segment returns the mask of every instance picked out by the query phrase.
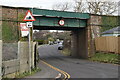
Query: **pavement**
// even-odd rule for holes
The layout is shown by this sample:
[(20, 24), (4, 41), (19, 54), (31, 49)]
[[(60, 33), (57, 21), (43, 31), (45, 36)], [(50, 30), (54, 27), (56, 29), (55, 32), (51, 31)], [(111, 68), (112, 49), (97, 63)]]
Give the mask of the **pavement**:
[(31, 76), (25, 77), (28, 78), (54, 78), (58, 76), (59, 74), (59, 72), (53, 69), (46, 65), (41, 61), (40, 61), (38, 65), (39, 68), (40, 66), (41, 71), (36, 73), (37, 74), (35, 74)]
[(18, 79), (18, 78), (14, 80), (55, 80), (55, 78), (59, 76), (60, 73), (57, 71), (51, 68), (45, 64), (40, 60), (37, 66), (42, 70), (32, 75), (28, 76), (27, 77)]

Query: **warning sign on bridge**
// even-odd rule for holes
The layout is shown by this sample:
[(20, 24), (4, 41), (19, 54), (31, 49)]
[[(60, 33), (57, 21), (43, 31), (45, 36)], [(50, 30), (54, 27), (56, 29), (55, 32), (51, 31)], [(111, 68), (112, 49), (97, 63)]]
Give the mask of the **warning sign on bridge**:
[(35, 19), (30, 11), (31, 10), (28, 10), (26, 15), (23, 21), (35, 21)]
[(26, 23), (20, 23), (21, 32), (22, 36), (21, 34), (22, 37), (27, 36), (29, 32), (29, 28), (26, 27)]

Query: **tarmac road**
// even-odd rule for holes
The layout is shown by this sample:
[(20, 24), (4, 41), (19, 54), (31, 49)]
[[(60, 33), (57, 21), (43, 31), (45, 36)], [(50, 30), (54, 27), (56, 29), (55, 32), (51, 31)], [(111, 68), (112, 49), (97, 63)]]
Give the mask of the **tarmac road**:
[(90, 78), (94, 78), (95, 80), (100, 78), (100, 80), (102, 79), (107, 80), (107, 78), (109, 78), (108, 80), (112, 80), (112, 78), (118, 78), (118, 65), (109, 64), (105, 63), (94, 62), (86, 60), (79, 59), (65, 56), (61, 54), (61, 51), (57, 49), (57, 45), (56, 44), (54, 45), (48, 45), (40, 46), (38, 49), (39, 54), (40, 58), (41, 59), (51, 65), (59, 69), (64, 71), (69, 74), (71, 79), (70, 80), (76, 79), (78, 80), (82, 80), (79, 78), (85, 78), (83, 79), (87, 78), (86, 79), (88, 78), (90, 80)]

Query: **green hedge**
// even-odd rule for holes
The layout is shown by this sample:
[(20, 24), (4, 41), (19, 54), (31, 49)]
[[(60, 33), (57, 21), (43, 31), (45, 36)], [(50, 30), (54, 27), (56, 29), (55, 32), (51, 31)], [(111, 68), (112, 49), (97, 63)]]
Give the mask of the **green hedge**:
[(34, 41), (38, 42), (39, 46), (41, 44), (44, 44), (44, 40), (36, 40)]

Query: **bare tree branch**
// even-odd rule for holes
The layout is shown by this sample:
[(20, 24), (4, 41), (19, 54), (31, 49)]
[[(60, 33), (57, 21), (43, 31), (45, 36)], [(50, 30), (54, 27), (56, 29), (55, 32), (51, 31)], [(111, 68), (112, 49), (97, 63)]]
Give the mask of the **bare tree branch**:
[(101, 5), (101, 10), (103, 10), (103, 14), (108, 15), (115, 13), (118, 11), (118, 6), (116, 2), (105, 2), (104, 2), (102, 7)]
[(72, 8), (72, 4), (68, 2), (64, 2), (66, 3), (58, 3), (53, 5), (52, 8), (53, 10), (66, 11)]
[(74, 10), (75, 12), (79, 12), (82, 13), (86, 11), (86, 7), (84, 2), (82, 1), (84, 0), (74, 0), (75, 2)]
[[(99, 1), (94, 0), (90, 1), (87, 0), (88, 8), (88, 12), (92, 14), (97, 14), (106, 15), (110, 15), (117, 12), (119, 10), (117, 8), (118, 6), (116, 2), (110, 2), (104, 1), (104, 2), (97, 0)], [(96, 1), (96, 2), (95, 3), (95, 1)]]
[(85, 0), (87, 1), (81, 0), (74, 0), (75, 4), (74, 6), (70, 5), (72, 4), (67, 2), (63, 3), (58, 3), (53, 5), (53, 10), (65, 11), (70, 10), (73, 6), (73, 8), (75, 12), (86, 13), (86, 12), (89, 13), (94, 14), (107, 15), (111, 15), (115, 13), (118, 13), (118, 6), (117, 2), (110, 2), (98, 0)]

